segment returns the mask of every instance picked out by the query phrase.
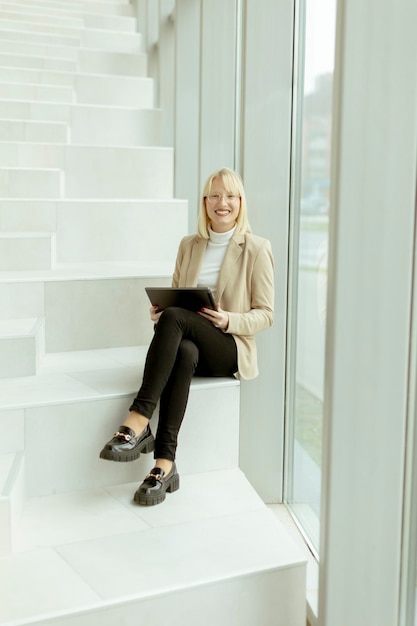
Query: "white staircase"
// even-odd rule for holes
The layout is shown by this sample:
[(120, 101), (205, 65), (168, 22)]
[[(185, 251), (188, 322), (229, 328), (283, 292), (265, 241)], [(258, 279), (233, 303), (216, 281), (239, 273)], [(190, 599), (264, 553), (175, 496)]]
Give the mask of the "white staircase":
[(146, 351), (152, 332), (144, 286), (169, 284), (179, 240), (187, 231), (187, 202), (173, 197), (173, 148), (161, 145), (161, 112), (154, 107), (152, 80), (146, 76), (147, 66), (131, 5), (125, 0), (0, 0), (0, 625), (35, 624), (89, 626), (144, 624), (151, 626), (168, 619), (171, 625), (305, 626), (305, 561), (285, 530), (258, 497), (238, 467), (239, 415), (239, 382), (234, 379), (194, 379), (181, 435), (177, 461), (182, 488), (157, 507), (140, 507), (132, 503), (132, 495), (153, 461), (145, 454), (135, 463), (111, 463), (98, 458), (103, 444), (120, 424), (140, 383)]

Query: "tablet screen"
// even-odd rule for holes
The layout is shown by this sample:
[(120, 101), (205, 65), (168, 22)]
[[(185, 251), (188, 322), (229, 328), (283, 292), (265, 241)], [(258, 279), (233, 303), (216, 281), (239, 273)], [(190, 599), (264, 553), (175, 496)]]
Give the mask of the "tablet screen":
[(213, 295), (211, 291), (208, 287), (202, 288), (183, 288), (161, 287), (146, 287), (145, 289), (153, 306), (158, 306), (158, 310), (163, 310), (168, 307), (175, 306), (198, 312), (202, 307), (216, 309)]

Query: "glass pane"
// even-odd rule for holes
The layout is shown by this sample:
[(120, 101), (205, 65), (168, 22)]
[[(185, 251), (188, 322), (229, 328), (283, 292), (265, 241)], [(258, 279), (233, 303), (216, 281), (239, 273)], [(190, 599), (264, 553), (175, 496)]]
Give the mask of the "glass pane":
[(289, 345), (287, 403), (287, 467), (286, 500), (315, 550), (318, 552), (321, 473), (321, 449), (323, 404), (327, 269), (328, 220), (329, 214), (331, 128), (336, 0), (301, 0), (298, 10), (299, 18), (298, 72), (293, 133), (292, 204), (292, 251), (289, 322)]

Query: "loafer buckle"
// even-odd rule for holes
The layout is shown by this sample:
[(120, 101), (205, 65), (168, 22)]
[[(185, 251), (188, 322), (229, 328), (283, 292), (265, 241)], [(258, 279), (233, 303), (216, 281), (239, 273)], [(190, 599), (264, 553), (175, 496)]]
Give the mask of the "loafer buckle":
[(121, 438), (122, 438), (127, 442), (128, 442), (132, 439), (131, 435), (126, 433), (122, 433), (118, 431), (114, 434), (114, 437)]

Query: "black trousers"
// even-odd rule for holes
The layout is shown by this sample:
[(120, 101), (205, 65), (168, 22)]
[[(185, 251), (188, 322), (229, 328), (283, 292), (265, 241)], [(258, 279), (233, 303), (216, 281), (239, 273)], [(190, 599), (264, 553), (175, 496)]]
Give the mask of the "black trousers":
[(155, 332), (147, 354), (142, 384), (138, 393), (130, 408), (150, 419), (156, 407), (158, 400), (160, 401), (159, 422), (155, 440), (155, 458), (175, 459), (178, 435), (187, 404), (192, 376), (232, 376), (237, 370), (237, 348), (233, 336), (224, 332), (196, 313), (177, 307), (170, 307), (163, 312), (155, 328)]

